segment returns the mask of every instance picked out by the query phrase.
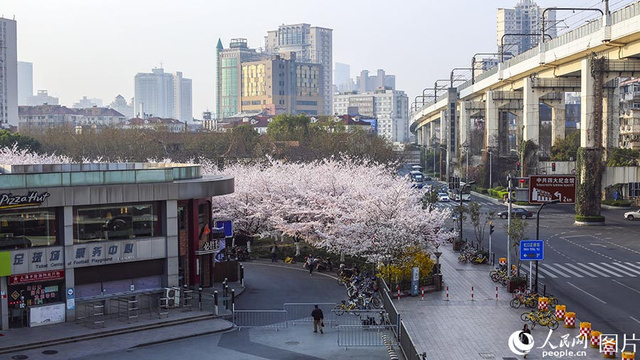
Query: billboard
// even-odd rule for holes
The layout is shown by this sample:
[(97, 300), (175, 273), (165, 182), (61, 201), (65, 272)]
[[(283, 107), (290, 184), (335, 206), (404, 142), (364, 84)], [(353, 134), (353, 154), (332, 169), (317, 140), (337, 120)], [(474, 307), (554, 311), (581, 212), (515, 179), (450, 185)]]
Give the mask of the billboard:
[(564, 204), (574, 204), (576, 196), (576, 185), (577, 183), (576, 176), (572, 175), (531, 175), (529, 179), (529, 203), (536, 204), (547, 203), (553, 201)]

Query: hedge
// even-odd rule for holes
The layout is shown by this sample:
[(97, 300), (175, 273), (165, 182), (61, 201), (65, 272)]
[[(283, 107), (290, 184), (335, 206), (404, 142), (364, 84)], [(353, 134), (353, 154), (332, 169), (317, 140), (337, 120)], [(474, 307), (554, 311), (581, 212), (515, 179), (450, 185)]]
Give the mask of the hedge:
[(602, 201), (602, 204), (611, 206), (622, 207), (629, 207), (633, 204), (629, 201), (625, 200), (611, 200), (607, 199)]
[(575, 215), (575, 221), (580, 222), (603, 222), (605, 221), (605, 217), (601, 216), (589, 216)]

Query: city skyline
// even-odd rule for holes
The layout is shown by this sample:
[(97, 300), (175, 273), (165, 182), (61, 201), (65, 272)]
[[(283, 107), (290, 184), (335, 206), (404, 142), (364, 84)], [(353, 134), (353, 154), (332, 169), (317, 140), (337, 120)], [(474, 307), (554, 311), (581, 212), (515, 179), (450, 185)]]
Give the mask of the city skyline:
[[(250, 47), (264, 47), (264, 34), (282, 24), (308, 23), (333, 30), (333, 61), (349, 64), (352, 69), (383, 69), (397, 76), (397, 88), (406, 92), (412, 98), (439, 78), (447, 77), (453, 67), (469, 66), (462, 60), (478, 52), (496, 51), (496, 8), (513, 8), (517, 0), (499, 0), (490, 4), (469, 0), (461, 0), (444, 3), (434, 2), (415, 3), (408, 7), (390, 7), (383, 1), (366, 2), (356, 1), (347, 3), (330, 0), (322, 6), (336, 11), (318, 11), (314, 3), (297, 4), (295, 10), (288, 11), (287, 1), (268, 2), (250, 1), (246, 3), (212, 3), (197, 1), (181, 4), (165, 1), (152, 3), (147, 1), (134, 2), (112, 1), (108, 7), (97, 4), (69, 0), (56, 2), (9, 0), (4, 4), (2, 16), (17, 21), (18, 45), (18, 60), (34, 63), (34, 90), (48, 90), (50, 95), (60, 98), (60, 103), (70, 105), (84, 96), (101, 99), (106, 103), (119, 94), (128, 99), (134, 96), (134, 74), (156, 67), (178, 69), (193, 80), (193, 116), (198, 119), (205, 110), (215, 111), (216, 66), (215, 47), (219, 37), (226, 44), (233, 38), (247, 38)], [(540, 7), (571, 6), (570, 0), (538, 0)], [(567, 20), (568, 24), (594, 18), (598, 15), (585, 13)], [(365, 26), (356, 21), (357, 17), (366, 18), (368, 23), (380, 23), (386, 26)], [(632, 1), (611, 1), (612, 11), (626, 5)], [(462, 24), (473, 24), (473, 28), (450, 26), (451, 18)], [(602, 7), (601, 1), (594, 0), (580, 6)], [(571, 16), (558, 14), (558, 20)]]

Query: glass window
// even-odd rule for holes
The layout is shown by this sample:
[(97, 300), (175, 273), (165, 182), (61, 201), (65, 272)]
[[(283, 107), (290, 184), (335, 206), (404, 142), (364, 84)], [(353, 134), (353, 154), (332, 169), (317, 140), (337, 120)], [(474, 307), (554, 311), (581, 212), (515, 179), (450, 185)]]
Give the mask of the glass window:
[(31, 247), (47, 246), (58, 245), (56, 216), (54, 210), (29, 210), (6, 212), (0, 213), (0, 249), (17, 249)]
[(74, 244), (81, 243), (145, 237), (151, 237), (161, 235), (158, 211), (160, 205), (152, 203), (146, 204), (134, 204), (112, 205), (97, 207), (83, 207), (75, 210), (74, 219)]

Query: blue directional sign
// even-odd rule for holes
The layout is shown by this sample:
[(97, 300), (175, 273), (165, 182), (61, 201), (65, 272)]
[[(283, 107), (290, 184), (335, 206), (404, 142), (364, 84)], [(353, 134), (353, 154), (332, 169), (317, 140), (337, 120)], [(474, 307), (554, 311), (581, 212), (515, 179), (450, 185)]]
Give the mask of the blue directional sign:
[(521, 240), (520, 245), (520, 260), (544, 260), (544, 240)]

